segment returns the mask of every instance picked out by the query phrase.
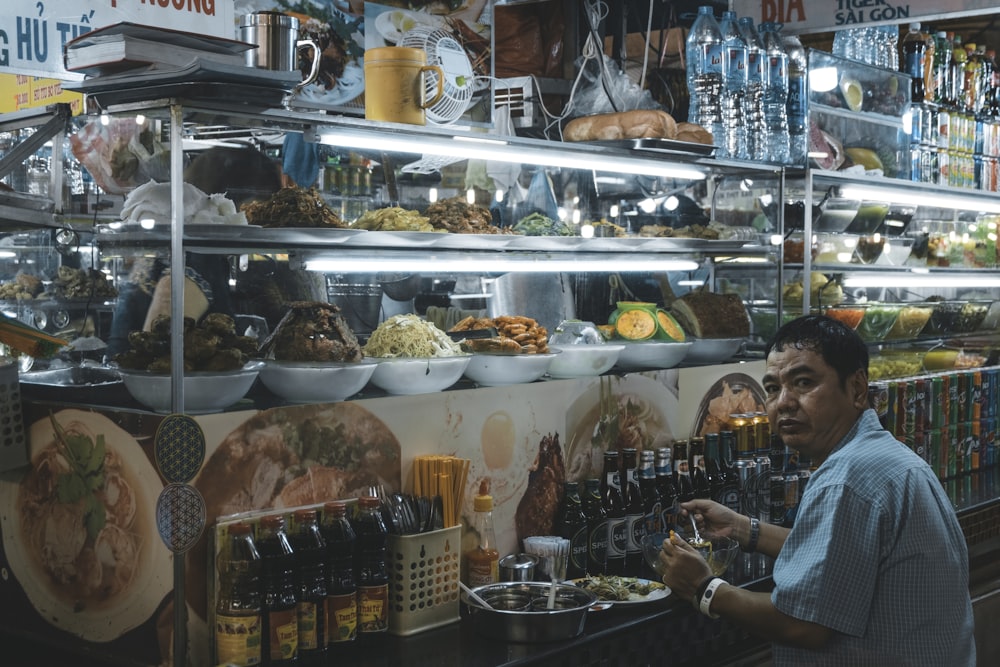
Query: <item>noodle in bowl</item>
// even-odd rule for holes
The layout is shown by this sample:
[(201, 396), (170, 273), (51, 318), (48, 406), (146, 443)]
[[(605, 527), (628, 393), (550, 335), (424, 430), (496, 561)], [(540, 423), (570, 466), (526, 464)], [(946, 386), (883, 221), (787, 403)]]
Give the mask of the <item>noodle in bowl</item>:
[(31, 429), (32, 464), (19, 483), (4, 481), (0, 494), (3, 543), (11, 568), (32, 604), (48, 623), (93, 641), (108, 641), (148, 619), (169, 589), (169, 552), (156, 539), (152, 521), (155, 498), (162, 483), (133, 437), (100, 414), (76, 410), (63, 410), (34, 423)]

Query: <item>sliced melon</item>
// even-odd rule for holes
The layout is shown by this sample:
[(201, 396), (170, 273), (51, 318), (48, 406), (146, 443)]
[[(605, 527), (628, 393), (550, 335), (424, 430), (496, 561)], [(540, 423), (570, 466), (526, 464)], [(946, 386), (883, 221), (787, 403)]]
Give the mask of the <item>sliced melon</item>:
[(647, 340), (653, 337), (658, 328), (657, 318), (647, 310), (639, 308), (633, 308), (621, 312), (614, 324), (616, 333), (620, 337), (627, 340)]
[(658, 328), (657, 329), (656, 338), (678, 342), (684, 342), (686, 339), (686, 334), (673, 316), (667, 311), (663, 309), (657, 309), (656, 316)]

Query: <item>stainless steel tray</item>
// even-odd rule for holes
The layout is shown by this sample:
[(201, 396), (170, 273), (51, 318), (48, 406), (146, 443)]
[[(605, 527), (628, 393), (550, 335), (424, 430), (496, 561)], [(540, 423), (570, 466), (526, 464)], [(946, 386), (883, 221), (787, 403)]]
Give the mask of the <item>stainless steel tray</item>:
[(701, 157), (714, 155), (717, 146), (712, 145), (658, 138), (640, 138), (636, 139), (610, 140), (587, 142), (592, 144), (635, 151), (676, 154)]

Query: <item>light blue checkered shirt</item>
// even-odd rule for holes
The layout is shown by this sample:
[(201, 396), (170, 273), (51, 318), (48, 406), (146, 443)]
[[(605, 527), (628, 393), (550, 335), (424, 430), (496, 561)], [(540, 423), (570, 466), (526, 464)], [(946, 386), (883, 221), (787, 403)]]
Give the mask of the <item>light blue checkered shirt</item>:
[(775, 644), (773, 654), (775, 667), (805, 665), (867, 667), (921, 666), (976, 667), (973, 620), (968, 584), (968, 558), (965, 540), (952, 507), (938, 479), (923, 460), (881, 427), (875, 413), (868, 409), (826, 461), (811, 475), (792, 530), (774, 566), (772, 601), (778, 610), (796, 618), (817, 623), (837, 631), (829, 644), (822, 650), (805, 650)]

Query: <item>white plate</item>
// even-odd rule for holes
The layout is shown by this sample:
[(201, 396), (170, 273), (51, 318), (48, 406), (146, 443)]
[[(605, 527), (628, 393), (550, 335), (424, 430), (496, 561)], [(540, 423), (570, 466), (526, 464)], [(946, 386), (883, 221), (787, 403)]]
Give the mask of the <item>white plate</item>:
[(370, 358), (378, 363), (370, 382), (390, 394), (401, 395), (410, 395), (437, 392), (452, 386), (460, 379), (470, 362), (472, 355), (424, 358)]
[(376, 31), (389, 45), (395, 45), (405, 32), (417, 24), (423, 24), (435, 29), (447, 27), (444, 18), (437, 15), (403, 9), (391, 9), (378, 15), (374, 22)]
[(333, 88), (328, 90), (322, 85), (314, 83), (300, 89), (292, 98), (290, 102), (290, 106), (340, 106), (350, 102), (363, 93), (365, 82), (363, 57), (347, 63), (343, 73)]
[(643, 341), (639, 342), (624, 343), (624, 349), (620, 354), (616, 365), (620, 368), (627, 370), (650, 369), (665, 369), (675, 367), (684, 360), (694, 343), (687, 342)]
[(464, 373), (466, 377), (483, 386), (501, 386), (506, 385), (528, 383), (538, 380), (545, 374), (557, 352), (545, 354), (515, 354), (511, 355), (480, 353), (474, 354)]
[[(221, 411), (243, 398), (254, 382), (263, 364), (262, 362), (250, 362), (241, 369), (227, 372), (195, 372), (184, 374), (184, 412), (190, 414), (203, 414)], [(162, 413), (170, 413), (172, 408), (171, 379), (170, 374), (160, 374), (143, 371), (119, 369), (126, 388), (137, 401), (154, 411)]]
[(613, 367), (625, 346), (613, 344), (591, 345), (584, 344), (561, 346), (550, 345), (550, 349), (561, 352), (558, 356), (552, 360), (548, 370), (548, 375), (554, 378), (572, 378), (602, 375)]
[(260, 371), (260, 379), (268, 389), (289, 402), (300, 403), (320, 403), (341, 401), (357, 393), (368, 383), (377, 365), (371, 361), (363, 361), (354, 363), (332, 362), (287, 362), (268, 360)]
[[(34, 608), (49, 624), (92, 642), (109, 642), (145, 622), (151, 617), (172, 587), (171, 554), (158, 536), (154, 518), (157, 497), (163, 486), (151, 462), (133, 436), (100, 413), (71, 409), (55, 412), (55, 419), (63, 428), (72, 427), (93, 437), (103, 434), (108, 456), (117, 456), (121, 461), (121, 470), (135, 498), (135, 514), (129, 530), (139, 535), (137, 565), (130, 581), (117, 595), (103, 602), (84, 601), (83, 608), (76, 608), (77, 601), (58, 595), (48, 572), (28, 548), (18, 508), (18, 498), (24, 477), (21, 472), (4, 474), (0, 479), (0, 524), (4, 550), (10, 569)], [(40, 456), (54, 440), (54, 429), (46, 416), (30, 426), (31, 455), (33, 459)], [(59, 537), (47, 531), (45, 537), (47, 544)]]
[(692, 339), (693, 345), (689, 350), (683, 362), (688, 363), (717, 363), (725, 361), (733, 357), (739, 350), (744, 340), (743, 338), (703, 339)]
[[(648, 595), (642, 596), (632, 593), (629, 600), (607, 600), (599, 599), (597, 605), (612, 605), (616, 606), (625, 605), (633, 605), (650, 603), (667, 598), (673, 592), (667, 587), (652, 591)], [(578, 579), (572, 579), (567, 582), (580, 587), (588, 578), (580, 578)], [(637, 583), (644, 584), (654, 583), (647, 579), (628, 577), (621, 577), (624, 579), (634, 579)]]

